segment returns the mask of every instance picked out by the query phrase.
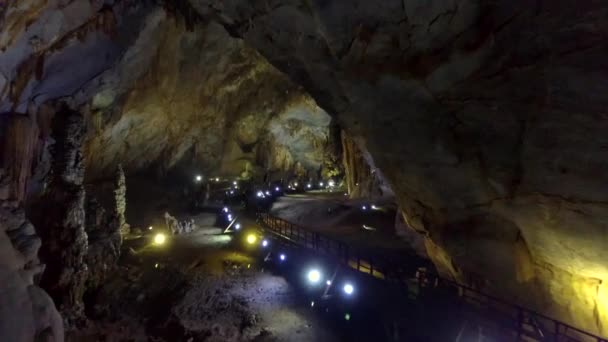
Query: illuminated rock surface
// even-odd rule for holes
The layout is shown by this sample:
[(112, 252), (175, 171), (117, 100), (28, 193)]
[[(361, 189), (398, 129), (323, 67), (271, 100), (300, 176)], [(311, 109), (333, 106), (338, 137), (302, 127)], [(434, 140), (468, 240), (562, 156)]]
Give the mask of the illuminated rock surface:
[(608, 8), (598, 2), (570, 3), (563, 1), (531, 4), (526, 1), (349, 1), (272, 1), (268, 2), (192, 0), (201, 14), (222, 22), (231, 34), (241, 37), (308, 91), (355, 139), (359, 137), (394, 189), (409, 226), (428, 233), (427, 250), (442, 272), (590, 330), (607, 334), (608, 318), (606, 300), (608, 269), (607, 198), (606, 151), (606, 76), (608, 51), (602, 42), (607, 31), (602, 18), (607, 14)]
[[(300, 165), (315, 170), (324, 162), (322, 149), (310, 148), (326, 142), (328, 122), (305, 91), (368, 153), (395, 193), (408, 227), (427, 233), (426, 248), (440, 272), (588, 330), (608, 335), (608, 228), (607, 119), (608, 67), (605, 20), (608, 9), (602, 2), (456, 1), (319, 1), (190, 0), (200, 16), (188, 9), (169, 16), (162, 9), (130, 0), (103, 7), (101, 2), (79, 1), (68, 2), (31, 0), (3, 9), (0, 25), (0, 110), (29, 114), (41, 128), (48, 100), (63, 99), (86, 115), (89, 130), (85, 153), (88, 179), (110, 176), (120, 162), (128, 173), (153, 167), (161, 174), (179, 166), (237, 175), (276, 169), (296, 173)], [(19, 156), (34, 154), (34, 145), (42, 146), (35, 133), (24, 151), (13, 151)], [(23, 193), (29, 175), (25, 171), (12, 190)], [(291, 128), (278, 133), (272, 129), (277, 125)], [(293, 122), (289, 115), (304, 112)], [(31, 158), (12, 158), (27, 164)], [(205, 25), (206, 19), (221, 23)]]

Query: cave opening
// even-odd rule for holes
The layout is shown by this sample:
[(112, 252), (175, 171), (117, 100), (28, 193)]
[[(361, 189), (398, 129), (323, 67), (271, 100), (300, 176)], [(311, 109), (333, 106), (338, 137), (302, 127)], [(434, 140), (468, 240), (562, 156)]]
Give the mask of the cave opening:
[(287, 1), (206, 0), (142, 1), (7, 1), (0, 9), (0, 341), (176, 340), (329, 341), (339, 340), (440, 341), (473, 339), (605, 341), (608, 334), (608, 235), (606, 122), (608, 58), (605, 4), (589, 1), (576, 4), (485, 1)]

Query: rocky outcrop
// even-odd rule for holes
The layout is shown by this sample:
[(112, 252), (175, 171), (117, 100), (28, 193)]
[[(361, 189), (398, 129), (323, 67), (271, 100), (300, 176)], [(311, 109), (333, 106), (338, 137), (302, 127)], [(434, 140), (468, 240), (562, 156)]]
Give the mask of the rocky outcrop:
[(607, 192), (605, 135), (606, 79), (607, 73), (604, 17), (608, 12), (605, 3), (585, 1), (574, 6), (564, 1), (543, 2), (515, 1), (418, 1), (412, 0), (364, 1), (303, 1), (191, 0), (201, 15), (222, 23), (229, 33), (242, 38), (309, 92), (356, 139), (360, 139), (378, 167), (385, 174), (397, 196), (409, 226), (427, 233), (427, 250), (441, 271), (466, 283), (475, 277), (484, 289), (592, 331), (608, 334), (605, 294), (608, 271), (606, 243)]
[(66, 319), (71, 322), (82, 317), (83, 313), (82, 297), (85, 289), (85, 283), (88, 271), (85, 261), (88, 245), (85, 229), (85, 213), (84, 209), (85, 191), (83, 186), (84, 172), (82, 145), (85, 133), (85, 123), (82, 114), (65, 107), (57, 112), (53, 122), (53, 136), (55, 143), (52, 147), (51, 153), (53, 160), (48, 189), (32, 210), (38, 233), (43, 240), (40, 256), (47, 266), (41, 280), (41, 286), (48, 291)]
[(38, 128), (29, 117), (5, 113), (0, 122), (0, 146), (2, 147), (0, 157), (0, 340), (5, 341), (63, 340), (63, 326), (61, 318), (48, 294), (38, 287), (35, 281), (45, 269), (38, 259), (38, 252), (41, 242), (33, 226), (26, 218), (23, 203), (27, 190), (26, 186), (34, 159), (34, 154), (38, 141)]

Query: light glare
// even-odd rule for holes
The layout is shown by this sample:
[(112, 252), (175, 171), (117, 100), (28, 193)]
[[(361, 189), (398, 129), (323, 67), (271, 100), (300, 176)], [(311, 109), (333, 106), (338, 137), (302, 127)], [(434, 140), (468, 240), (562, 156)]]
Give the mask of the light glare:
[(308, 280), (312, 283), (318, 283), (321, 278), (321, 274), (318, 270), (314, 269), (308, 272)]
[(165, 235), (161, 233), (158, 234), (156, 234), (156, 236), (154, 238), (154, 243), (158, 245), (163, 245), (166, 239)]
[(254, 244), (256, 242), (257, 238), (254, 234), (249, 234), (247, 237), (247, 242), (250, 244)]
[(354, 288), (352, 284), (348, 283), (344, 285), (343, 290), (347, 295), (349, 295), (353, 294), (354, 290)]

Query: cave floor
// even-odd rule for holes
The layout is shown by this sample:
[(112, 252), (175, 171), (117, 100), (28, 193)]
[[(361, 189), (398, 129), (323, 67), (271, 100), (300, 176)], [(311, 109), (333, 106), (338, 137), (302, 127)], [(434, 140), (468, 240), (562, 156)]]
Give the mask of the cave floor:
[[(141, 187), (132, 186), (127, 215), (134, 231), (139, 232), (124, 241), (120, 262), (113, 276), (99, 289), (85, 295), (87, 321), (67, 334), (67, 341), (382, 341), (399, 332), (420, 338), (392, 338), (398, 341), (446, 341), (452, 338), (436, 338), (437, 319), (444, 323), (443, 337), (455, 336), (452, 312), (409, 301), (403, 289), (366, 276), (355, 278), (366, 294), (354, 303), (319, 303), (311, 308), (311, 296), (302, 287), (300, 269), (280, 269), (263, 261), (262, 256), (243, 249), (239, 239), (222, 233), (222, 229), (214, 226), (218, 207), (191, 211), (188, 200), (176, 189), (168, 190), (141, 182)], [(363, 201), (349, 200), (336, 193), (310, 193), (281, 197), (273, 206), (272, 212), (291, 221), (368, 249), (397, 254), (407, 251), (406, 244), (395, 238), (392, 222), (395, 214), (389, 203), (374, 203), (382, 210), (360, 211)], [(198, 229), (190, 233), (170, 237), (163, 246), (154, 246), (151, 242), (154, 234), (165, 229), (163, 215), (166, 210), (181, 220), (194, 219)], [(239, 219), (245, 230), (256, 225), (254, 217), (240, 211)], [(361, 228), (361, 221), (377, 229), (373, 231)], [(352, 314), (353, 319), (345, 320), (345, 313)]]
[(413, 260), (423, 266), (428, 267), (430, 263), (422, 259), (411, 246), (397, 235), (395, 225), (396, 209), (395, 205), (391, 199), (379, 199), (372, 202), (365, 199), (350, 199), (341, 192), (327, 192), (314, 191), (301, 194), (294, 194), (281, 197), (274, 203), (271, 209), (271, 214), (311, 230), (345, 242), (362, 250), (379, 254), (394, 260), (401, 260), (408, 259)]
[[(259, 260), (239, 250), (229, 235), (222, 235), (220, 229), (212, 226), (200, 226), (197, 230), (189, 234), (171, 237), (164, 246), (152, 246), (148, 236), (126, 241), (124, 255), (115, 276), (98, 291), (88, 297), (87, 315), (91, 318), (86, 325), (68, 334), (67, 341), (241, 341), (334, 341), (339, 340), (328, 325), (301, 303), (302, 299), (294, 288), (282, 277), (267, 270)], [(204, 222), (209, 220), (208, 213), (193, 217)]]

